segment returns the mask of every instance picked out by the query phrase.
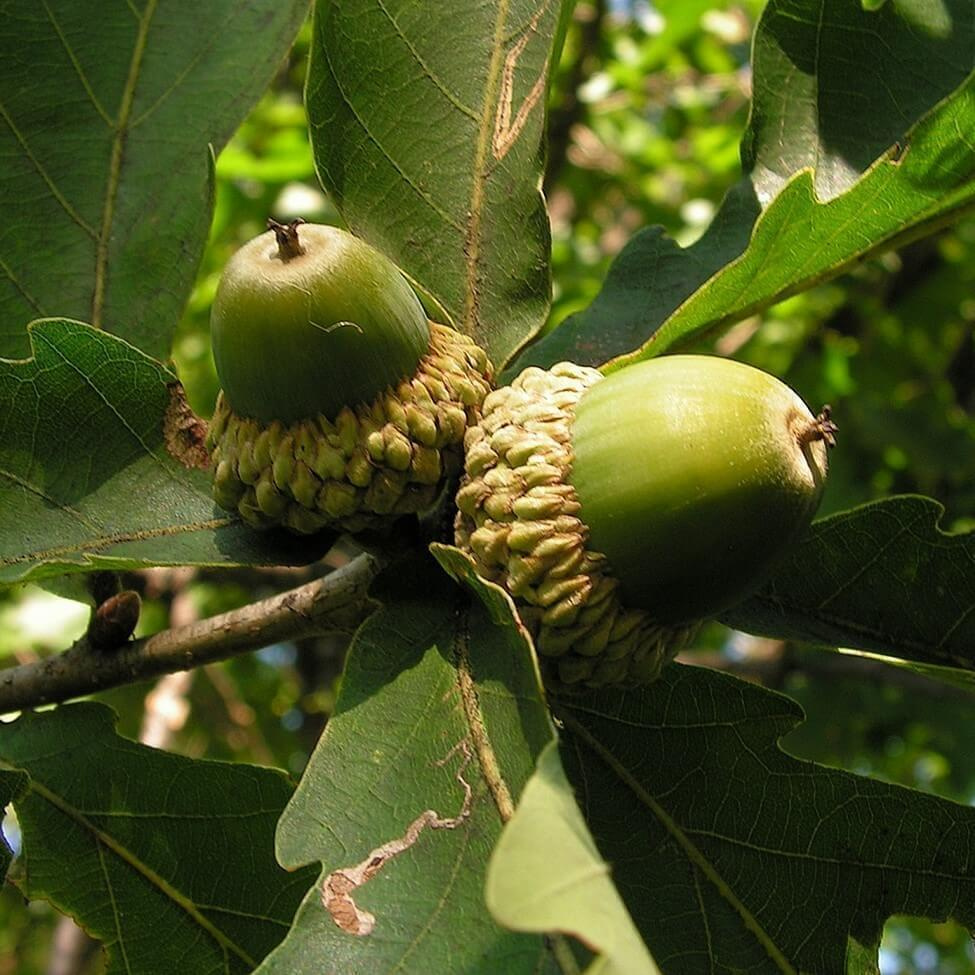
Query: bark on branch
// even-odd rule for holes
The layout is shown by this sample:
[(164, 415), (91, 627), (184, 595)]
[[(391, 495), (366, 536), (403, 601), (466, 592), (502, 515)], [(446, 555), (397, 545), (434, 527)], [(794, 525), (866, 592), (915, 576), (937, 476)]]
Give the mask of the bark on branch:
[(207, 664), (260, 648), (282, 640), (299, 639), (331, 629), (353, 630), (367, 615), (368, 587), (382, 565), (371, 555), (361, 554), (341, 569), (301, 586), (225, 614), (167, 630), (108, 652), (92, 649), (84, 637), (60, 655), (0, 671), (0, 714), (66, 700), (105, 689)]

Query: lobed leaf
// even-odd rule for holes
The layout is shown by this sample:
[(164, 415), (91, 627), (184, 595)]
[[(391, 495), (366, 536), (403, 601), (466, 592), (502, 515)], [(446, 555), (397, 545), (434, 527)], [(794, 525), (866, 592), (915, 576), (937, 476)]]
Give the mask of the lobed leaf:
[(804, 170), (791, 180), (757, 219), (747, 250), (704, 284), (665, 321), (641, 350), (614, 363), (615, 367), (666, 351), (669, 347), (758, 312), (777, 301), (831, 277), (873, 253), (893, 247), (931, 232), (957, 219), (975, 203), (975, 144), (959, 135), (975, 126), (975, 73), (961, 89), (903, 137), (905, 147), (896, 144), (851, 190), (824, 203), (816, 196), (811, 170)]
[(722, 616), (724, 622), (750, 633), (873, 652), (936, 667), (975, 669), (975, 533), (949, 534), (938, 527), (945, 509), (930, 498), (900, 495), (818, 520), (796, 545), (773, 578), (759, 593)]
[(206, 452), (201, 444), (204, 426), (188, 410), (175, 377), (159, 363), (119, 339), (84, 324), (63, 320), (33, 322), (30, 331), (33, 359), (0, 363), (0, 585), (94, 569), (122, 569), (161, 565), (281, 564), (315, 560), (329, 544), (325, 535), (300, 542), (274, 534), (259, 534), (215, 507), (210, 497)]
[(755, 32), (753, 115), (742, 145), (747, 175), (726, 199), (709, 230), (695, 245), (683, 250), (656, 228), (637, 233), (616, 259), (600, 293), (590, 307), (572, 317), (520, 357), (516, 366), (547, 365), (564, 358), (594, 366), (614, 358), (613, 368), (660, 353), (748, 315), (837, 274), (864, 257), (934, 231), (975, 205), (975, 143), (968, 135), (975, 127), (975, 15), (961, 0), (935, 5), (914, 1), (871, 8), (831, 0), (773, 0)]
[(935, 6), (920, 0), (908, 0), (894, 4), (848, 4), (838, 0), (780, 0), (767, 6), (755, 34), (752, 56), (753, 94), (748, 131), (743, 142), (743, 162), (764, 202), (772, 198), (802, 168), (814, 172), (816, 197), (826, 202), (852, 188), (885, 149), (901, 142), (912, 124), (967, 81), (975, 62), (975, 10), (964, 0), (948, 0)]
[(250, 766), (187, 759), (128, 741), (115, 733), (113, 712), (101, 705), (83, 703), (41, 713), (27, 712), (14, 722), (0, 723), (0, 768), (24, 770), (30, 783), (15, 805), (23, 836), (23, 864), (17, 880), (27, 898), (46, 898), (104, 943), (108, 954), (106, 972), (170, 975), (176, 971), (246, 975), (284, 935), (311, 877), (307, 871), (288, 875), (274, 863), (273, 830), (292, 789), (283, 773)]
[(210, 147), (221, 148), (268, 85), (289, 48), (307, 11), (307, 0), (212, 0), (195, 4), (167, 4), (152, 0), (106, 3), (101, 0), (47, 0), (35, 4), (0, 0), (0, 213), (0, 355), (29, 355), (26, 324), (39, 317), (62, 316), (85, 320), (120, 335), (154, 356), (168, 357), (173, 334), (202, 256), (212, 214), (213, 179)]
[(304, 900), (289, 936), (259, 969), (260, 975), (318, 973), (326, 966), (342, 972), (394, 970), (417, 972), (503, 971), (512, 974), (557, 971), (542, 938), (502, 930), (484, 909), (483, 888), (487, 861), (514, 803), (533, 773), (536, 759), (553, 734), (528, 648), (514, 625), (492, 626), (485, 609), (469, 603), (428, 557), (416, 557), (388, 571), (377, 594), (386, 606), (363, 625), (353, 645), (334, 714), (278, 827), (278, 859), (289, 868), (320, 860), (323, 874)]
[(306, 95), (312, 141), (319, 175), (352, 229), (389, 255), (416, 281), (436, 316), (444, 317), (483, 346), (499, 366), (540, 327), (548, 310), (550, 231), (539, 184), (542, 170), (545, 99), (562, 1), (498, 0), (474, 5), (458, 0), (443, 2), (392, 0), (344, 0), (317, 5)]
[(884, 923), (893, 913), (952, 920), (975, 929), (975, 809), (793, 758), (782, 751), (777, 740), (802, 719), (801, 709), (787, 698), (716, 672), (674, 664), (655, 685), (640, 691), (599, 691), (560, 700), (556, 713), (563, 723), (562, 757), (602, 856), (613, 864), (616, 886), (661, 969), (669, 975), (715, 971), (831, 973), (866, 972), (865, 959), (875, 960)]

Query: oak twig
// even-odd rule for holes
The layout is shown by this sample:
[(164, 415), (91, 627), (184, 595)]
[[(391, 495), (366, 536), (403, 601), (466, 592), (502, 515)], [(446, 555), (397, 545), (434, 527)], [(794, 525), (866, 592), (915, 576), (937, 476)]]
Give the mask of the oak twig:
[(97, 651), (83, 637), (62, 654), (0, 671), (0, 714), (55, 702), (225, 659), (281, 641), (301, 638), (332, 629), (352, 630), (368, 615), (368, 587), (382, 566), (376, 557), (363, 553), (341, 568), (311, 582), (225, 614), (173, 628), (127, 644), (111, 652)]

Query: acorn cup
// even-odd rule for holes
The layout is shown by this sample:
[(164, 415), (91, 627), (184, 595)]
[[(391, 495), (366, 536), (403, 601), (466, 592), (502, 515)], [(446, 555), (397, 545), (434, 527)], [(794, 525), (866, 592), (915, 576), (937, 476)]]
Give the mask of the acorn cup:
[(816, 417), (787, 385), (760, 370), (732, 360), (699, 355), (674, 355), (641, 362), (604, 377), (598, 370), (562, 362), (548, 371), (532, 367), (484, 399), (481, 421), (466, 432), (465, 475), (457, 495), (456, 544), (471, 556), (480, 575), (507, 588), (535, 639), (547, 683), (562, 687), (649, 683), (693, 637), (701, 623), (755, 592), (811, 521), (822, 494), (827, 470), (827, 452), (836, 432), (827, 407)]
[(338, 228), (295, 221), (285, 226), (269, 219), (270, 230), (245, 244), (230, 260), (221, 277), (211, 315), (213, 355), (222, 387), (208, 433), (215, 501), (257, 529), (279, 526), (304, 535), (329, 527), (353, 532), (377, 527), (400, 515), (424, 511), (433, 504), (446, 477), (461, 470), (464, 430), (479, 417), (479, 407), (490, 386), (490, 365), (484, 352), (465, 336), (428, 320), (416, 294), (394, 264), (367, 243)]

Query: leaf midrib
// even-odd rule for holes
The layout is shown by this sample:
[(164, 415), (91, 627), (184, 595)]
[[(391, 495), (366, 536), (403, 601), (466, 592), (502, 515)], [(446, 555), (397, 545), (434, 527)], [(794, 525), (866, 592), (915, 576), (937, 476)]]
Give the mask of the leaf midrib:
[(0, 568), (27, 562), (39, 562), (62, 556), (95, 552), (120, 544), (141, 541), (159, 537), (174, 536), (202, 530), (213, 531), (239, 522), (239, 518), (227, 517), (220, 517), (198, 522), (189, 522), (130, 532), (122, 532), (111, 535), (86, 539), (82, 542), (70, 545), (34, 551), (11, 557), (0, 557)]
[[(458, 615), (455, 631), (454, 646), (457, 685), (461, 698), (465, 722), (469, 732), (483, 780), (487, 787), (503, 827), (515, 813), (515, 804), (509, 787), (501, 770), (501, 764), (495, 751), (481, 710), (469, 654), (466, 610)], [(579, 970), (564, 934), (554, 931), (547, 935), (543, 942), (545, 951), (564, 975), (575, 975)]]
[[(688, 310), (705, 301), (717, 282), (724, 285), (726, 273), (743, 263), (750, 254), (751, 245), (734, 259), (720, 268), (697, 289), (685, 298), (663, 321), (654, 333), (638, 349), (614, 357), (602, 367), (607, 371), (615, 371), (646, 357), (646, 350), (653, 346), (656, 356), (690, 341), (697, 341), (719, 329), (763, 311), (773, 304), (810, 289), (877, 255), (905, 245), (942, 227), (953, 223), (975, 210), (975, 194), (970, 183), (964, 183), (949, 194), (932, 198), (931, 203), (917, 210), (907, 229), (902, 226), (891, 227), (887, 233), (870, 244), (795, 281), (791, 285), (775, 290), (746, 304), (737, 304), (739, 298), (734, 298), (732, 310), (716, 317), (705, 313), (695, 320), (695, 313), (689, 314), (693, 325), (687, 326)], [(801, 169), (793, 176), (782, 192), (806, 178), (812, 187), (812, 169)], [(822, 247), (810, 252), (806, 261), (807, 266), (827, 249)], [(759, 224), (765, 217), (764, 210), (750, 232), (753, 239), (759, 232)], [(887, 189), (887, 184), (878, 186), (876, 198), (880, 197)], [(755, 270), (756, 278), (766, 267), (761, 263)], [(831, 201), (821, 206), (829, 206), (835, 201)]]
[(128, 73), (122, 95), (112, 143), (108, 176), (100, 231), (97, 240), (96, 261), (92, 302), (91, 324), (102, 329), (105, 300), (109, 245), (117, 195), (121, 177), (122, 159), (136, 88), (139, 78), (150, 24), (159, 0), (148, 0), (140, 20)]
[[(231, 953), (252, 969), (258, 962), (201, 913), (196, 905), (132, 852), (95, 824), (83, 813), (32, 777), (29, 788), (89, 833), (99, 845), (99, 850), (107, 848), (181, 909), (225, 951)], [(113, 885), (106, 880), (107, 890), (114, 891)], [(123, 939), (119, 931), (118, 945), (122, 945)]]
[(480, 257), (481, 233), (485, 196), (484, 186), (487, 176), (487, 157), (492, 129), (493, 107), (497, 101), (503, 61), (502, 54), (505, 31), (510, 5), (508, 0), (499, 0), (492, 46), (492, 51), (479, 119), (478, 135), (475, 152), (470, 202), (463, 252), (465, 271), (464, 305), (460, 330), (469, 335), (479, 335), (477, 324), (479, 312), (478, 279), (478, 266)]
[(633, 793), (650, 811), (660, 824), (679, 846), (693, 866), (708, 879), (767, 953), (770, 959), (784, 975), (799, 975), (795, 969), (756, 918), (734, 892), (722, 876), (680, 826), (616, 757), (569, 711), (563, 709), (559, 716), (568, 730), (588, 747)]

